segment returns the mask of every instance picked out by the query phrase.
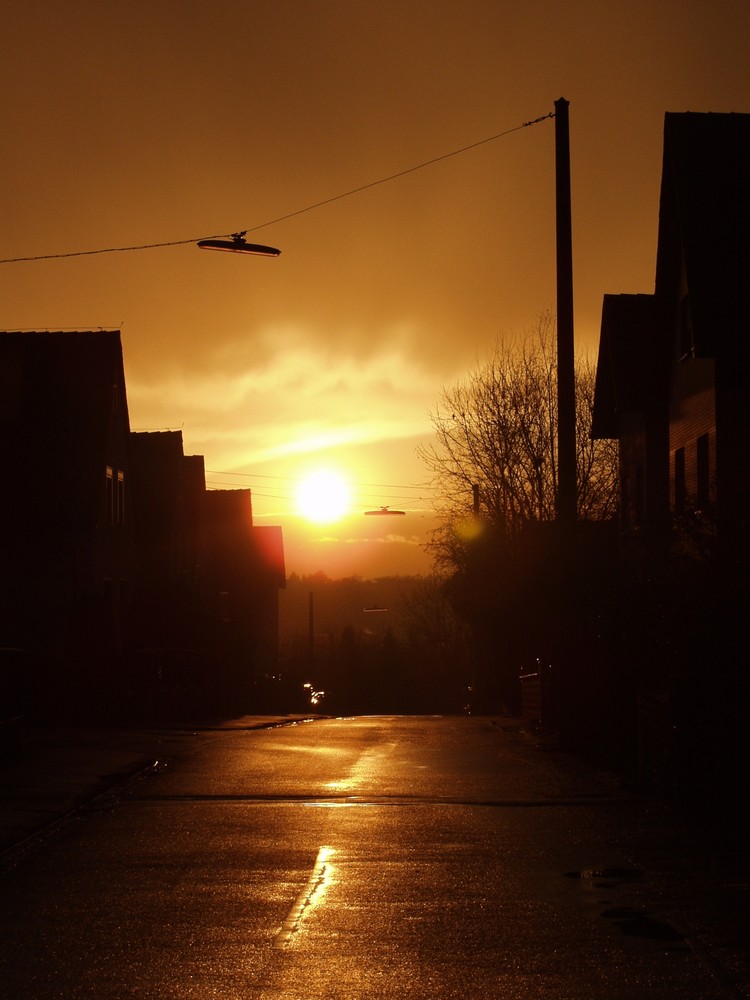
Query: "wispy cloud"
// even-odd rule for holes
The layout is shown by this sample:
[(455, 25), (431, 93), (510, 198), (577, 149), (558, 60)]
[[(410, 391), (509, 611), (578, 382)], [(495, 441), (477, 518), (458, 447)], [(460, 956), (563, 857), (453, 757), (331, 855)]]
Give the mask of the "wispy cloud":
[(204, 373), (174, 374), (155, 380), (130, 379), (128, 391), (133, 428), (182, 427), (187, 449), (215, 452), (207, 457), (212, 464), (224, 462), (230, 455), (233, 468), (338, 448), (419, 437), (430, 432), (428, 411), (441, 389), (423, 370), (390, 347), (361, 359), (303, 345), (300, 331), (269, 331), (266, 336), (279, 348), (273, 358), (259, 359), (234, 344), (223, 347), (211, 368)]

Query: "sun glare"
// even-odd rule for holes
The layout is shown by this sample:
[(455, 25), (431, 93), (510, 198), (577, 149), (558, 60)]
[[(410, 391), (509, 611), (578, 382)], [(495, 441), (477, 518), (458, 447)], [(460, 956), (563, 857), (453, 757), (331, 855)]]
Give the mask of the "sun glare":
[(337, 473), (329, 471), (318, 471), (306, 476), (300, 485), (297, 496), (299, 510), (308, 520), (318, 523), (329, 523), (340, 519), (349, 509), (350, 500), (348, 487), (342, 476)]

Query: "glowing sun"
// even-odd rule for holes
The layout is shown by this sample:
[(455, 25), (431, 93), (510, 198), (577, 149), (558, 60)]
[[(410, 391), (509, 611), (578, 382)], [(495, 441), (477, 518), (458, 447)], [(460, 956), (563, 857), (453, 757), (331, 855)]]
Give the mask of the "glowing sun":
[(306, 476), (300, 484), (297, 495), (298, 509), (308, 520), (318, 523), (329, 523), (340, 519), (349, 509), (350, 499), (348, 486), (342, 476), (332, 471), (317, 471)]

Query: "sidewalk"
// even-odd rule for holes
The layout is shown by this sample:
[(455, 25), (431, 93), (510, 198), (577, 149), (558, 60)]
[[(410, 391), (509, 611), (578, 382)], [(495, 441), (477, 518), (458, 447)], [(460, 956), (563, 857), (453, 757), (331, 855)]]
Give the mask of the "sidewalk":
[(0, 858), (34, 838), (43, 834), (93, 800), (180, 752), (189, 751), (197, 733), (215, 729), (258, 729), (302, 721), (310, 717), (302, 715), (247, 716), (227, 721), (177, 724), (141, 729), (27, 727), (15, 724), (0, 728)]

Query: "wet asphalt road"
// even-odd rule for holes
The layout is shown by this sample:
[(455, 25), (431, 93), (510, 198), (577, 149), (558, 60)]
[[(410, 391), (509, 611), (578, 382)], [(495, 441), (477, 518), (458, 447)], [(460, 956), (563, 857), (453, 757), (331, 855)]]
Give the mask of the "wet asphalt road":
[(654, 997), (700, 1000), (748, 995), (710, 914), (723, 906), (714, 882), (704, 878), (691, 845), (657, 807), (636, 800), (614, 780), (545, 749), (515, 727), (481, 718), (382, 718), (319, 721), (269, 730), (180, 733), (165, 745), (166, 766), (81, 815), (1, 874), (0, 996), (11, 998), (280, 998), (477, 998), (599, 1000)]

